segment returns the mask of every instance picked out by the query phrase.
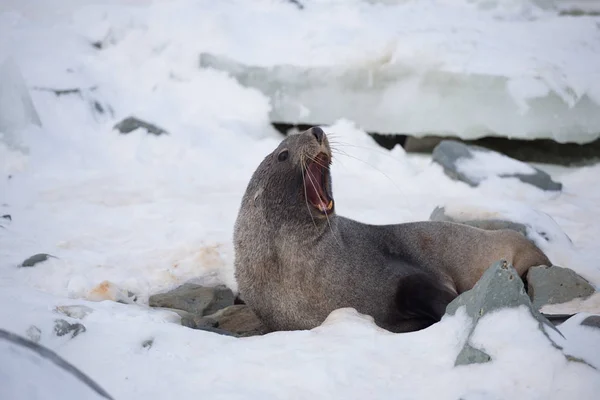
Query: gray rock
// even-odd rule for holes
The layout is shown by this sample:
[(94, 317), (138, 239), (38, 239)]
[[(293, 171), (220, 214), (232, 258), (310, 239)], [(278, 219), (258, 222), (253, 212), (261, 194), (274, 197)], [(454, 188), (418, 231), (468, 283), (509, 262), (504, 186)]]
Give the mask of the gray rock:
[(586, 298), (595, 293), (595, 289), (583, 278), (570, 269), (556, 266), (541, 266), (530, 268), (527, 275), (528, 291), (535, 309), (538, 310), (543, 306), (547, 304), (555, 304), (567, 302), (577, 298)]
[(235, 336), (242, 337), (261, 335), (269, 332), (252, 310), (246, 305), (232, 305), (213, 314), (202, 318), (198, 318), (194, 320), (195, 326), (193, 327), (197, 329), (214, 328), (229, 332)]
[(600, 315), (593, 315), (588, 317), (581, 322), (581, 325), (592, 327), (600, 329)]
[[(434, 149), (432, 155), (433, 161), (441, 165), (444, 169), (444, 171), (450, 178), (462, 181), (474, 187), (479, 185), (482, 180), (486, 179), (490, 176), (481, 179), (477, 179), (466, 174), (458, 169), (457, 161), (472, 158), (475, 152), (493, 153), (502, 154), (479, 146), (469, 145), (452, 140), (442, 140)], [(544, 190), (555, 191), (559, 191), (563, 188), (561, 183), (553, 181), (551, 177), (545, 172), (530, 166), (535, 172), (531, 174), (511, 173), (501, 174), (497, 176), (509, 178), (515, 178)], [(516, 160), (512, 159), (516, 163), (521, 163), (524, 165), (529, 165)]]
[(444, 207), (436, 207), (432, 212), (429, 219), (433, 221), (442, 221), (459, 223), (468, 225), (487, 230), (493, 230), (510, 229), (518, 232), (527, 237), (527, 226), (521, 223), (498, 219), (481, 219), (483, 220), (468, 219), (460, 220), (447, 215)]
[(6, 215), (2, 215), (1, 218), (4, 219), (11, 221), (12, 221), (12, 216), (9, 214), (4, 214)]
[(214, 328), (218, 327), (218, 321), (212, 318), (208, 317), (204, 317), (199, 315), (195, 315), (189, 314), (189, 316), (181, 318), (181, 325), (195, 329), (210, 328)]
[(460, 353), (459, 353), (455, 362), (455, 366), (458, 365), (468, 365), (477, 363), (478, 364), (489, 362), (491, 358), (488, 354), (480, 350), (473, 347), (467, 342), (463, 347)]
[(33, 325), (27, 329), (26, 334), (27, 338), (32, 341), (38, 344), (41, 338), (41, 330), (37, 327)]
[(86, 330), (85, 326), (79, 323), (71, 324), (63, 319), (55, 319), (54, 331), (57, 336), (63, 336), (71, 333), (71, 338), (75, 337), (81, 333), (85, 332)]
[(53, 256), (48, 254), (43, 253), (39, 253), (28, 258), (21, 263), (20, 267), (32, 267), (39, 263), (46, 261), (49, 257), (57, 258)]
[(65, 315), (72, 318), (78, 319), (82, 319), (95, 310), (87, 306), (81, 305), (73, 305), (69, 306), (56, 306), (55, 311)]
[(234, 296), (231, 290), (222, 285), (214, 287), (206, 287), (191, 283), (187, 283), (169, 292), (150, 296), (149, 303), (151, 307), (161, 307), (177, 309), (186, 311), (194, 315), (202, 316), (211, 314), (221, 309), (234, 304)]
[(146, 349), (150, 349), (152, 346), (154, 342), (154, 339), (148, 339), (142, 342), (142, 347)]
[(540, 329), (553, 344), (558, 347), (554, 341), (549, 337), (546, 328), (559, 332), (551, 323), (536, 310), (532, 308), (531, 302), (525, 291), (524, 285), (517, 272), (512, 265), (508, 264), (505, 260), (500, 260), (489, 267), (474, 287), (470, 290), (463, 293), (455, 299), (447, 306), (446, 313), (453, 316), (459, 308), (464, 306), (467, 314), (473, 322), (464, 347), (455, 360), (455, 365), (464, 365), (489, 361), (491, 357), (484, 352), (471, 346), (469, 342), (471, 337), (480, 318), (493, 311), (504, 308), (512, 308), (524, 305), (529, 309), (533, 317), (538, 321)]
[(165, 130), (155, 125), (141, 120), (135, 117), (130, 116), (115, 125), (113, 129), (117, 129), (121, 134), (127, 134), (139, 128), (145, 129), (148, 133), (158, 136), (169, 133)]
[(491, 219), (478, 219), (477, 215), (467, 217), (451, 216), (446, 213), (445, 207), (436, 207), (430, 215), (429, 219), (433, 221), (442, 221), (459, 223), (487, 230), (494, 230), (509, 229), (520, 233), (536, 244), (538, 239), (549, 243), (551, 242), (563, 246), (572, 246), (572, 241), (550, 215), (536, 210), (530, 210), (532, 215), (532, 222), (528, 221), (518, 222), (499, 218)]

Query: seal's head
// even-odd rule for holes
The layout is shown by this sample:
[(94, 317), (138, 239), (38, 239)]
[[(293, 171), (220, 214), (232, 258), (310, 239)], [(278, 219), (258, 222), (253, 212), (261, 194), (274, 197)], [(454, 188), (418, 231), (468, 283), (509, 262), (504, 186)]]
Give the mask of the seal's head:
[(331, 164), (331, 151), (327, 136), (320, 127), (314, 127), (300, 133), (289, 135), (273, 152), (266, 156), (255, 172), (248, 186), (246, 194), (246, 200), (252, 202), (252, 207), (257, 207), (268, 220), (285, 221), (295, 220), (296, 224), (300, 220), (315, 222), (326, 219), (334, 213), (334, 200), (332, 194), (332, 186), (329, 168)]

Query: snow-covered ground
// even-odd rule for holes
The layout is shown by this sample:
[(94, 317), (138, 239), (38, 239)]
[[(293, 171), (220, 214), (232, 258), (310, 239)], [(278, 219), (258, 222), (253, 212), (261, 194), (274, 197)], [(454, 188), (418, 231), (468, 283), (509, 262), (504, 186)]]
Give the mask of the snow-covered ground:
[[(0, 126), (5, 132), (0, 144), (0, 214), (13, 217), (0, 219), (0, 327), (25, 336), (32, 324), (41, 329), (40, 341), (87, 373), (116, 398), (276, 398), (591, 399), (600, 395), (600, 373), (579, 363), (568, 363), (521, 310), (506, 310), (484, 318), (474, 337), (495, 358), (490, 364), (452, 367), (466, 336), (465, 316), (459, 313), (422, 332), (392, 336), (349, 310), (335, 311), (324, 325), (311, 331), (279, 333), (243, 340), (181, 327), (175, 314), (146, 308), (148, 296), (190, 280), (208, 284), (223, 282), (234, 288), (231, 235), (241, 197), (253, 169), (282, 139), (269, 125), (270, 100), (257, 90), (244, 87), (226, 73), (197, 67), (200, 52), (222, 52), (254, 64), (262, 64), (273, 53), (298, 66), (372, 55), (382, 46), (376, 33), (394, 21), (391, 17), (367, 27), (372, 34), (361, 37), (363, 2), (307, 1), (303, 12), (288, 1), (104, 1), (5, 1), (0, 4)], [(600, 223), (600, 165), (578, 168), (540, 166), (565, 185), (562, 192), (543, 192), (516, 179), (488, 180), (476, 188), (451, 180), (427, 157), (406, 155), (401, 148), (383, 150), (349, 120), (341, 120), (326, 128), (335, 149), (333, 174), (337, 213), (367, 222), (386, 223), (427, 219), (435, 205), (471, 204), (470, 212), (499, 212), (525, 218), (538, 218), (539, 212), (547, 213), (573, 242), (558, 240), (545, 249), (556, 264), (571, 267), (600, 287)], [(600, 369), (600, 332), (578, 325), (583, 313), (562, 326), (565, 350)], [(465, 11), (468, 19), (526, 8), (543, 13), (522, 0), (485, 12), (462, 1), (406, 1), (445, 22), (452, 17), (435, 14), (433, 3)], [(54, 318), (76, 321), (55, 310), (57, 306), (83, 304), (94, 310), (80, 321), (88, 330), (72, 339), (52, 333)], [(170, 133), (158, 137), (138, 131), (122, 136), (111, 127), (129, 114), (156, 124)], [(56, 256), (33, 268), (17, 268), (24, 259), (37, 253)], [(309, 4), (322, 10), (309, 19), (314, 31), (300, 24)], [(138, 305), (102, 300), (121, 300), (129, 291), (138, 295)], [(502, 53), (487, 53), (489, 67), (502, 65)], [(586, 16), (579, 24), (597, 24), (600, 19)], [(403, 39), (406, 46), (421, 46), (408, 35)], [(486, 41), (493, 47), (493, 17)], [(50, 90), (80, 89), (77, 93), (56, 94)], [(141, 345), (152, 338), (150, 349)], [(585, 311), (600, 314), (590, 305)], [(548, 38), (567, 42), (569, 37)], [(332, 11), (346, 10), (342, 17)]]

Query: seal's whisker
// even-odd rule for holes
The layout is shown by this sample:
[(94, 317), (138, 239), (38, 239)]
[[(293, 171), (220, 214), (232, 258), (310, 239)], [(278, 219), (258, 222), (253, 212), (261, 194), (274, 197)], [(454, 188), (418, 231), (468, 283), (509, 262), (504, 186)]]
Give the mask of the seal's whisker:
[(351, 155), (344, 151), (339, 149), (333, 149), (332, 147), (332, 151), (336, 152), (341, 155), (349, 157), (361, 162), (369, 166), (380, 173), (388, 179), (396, 188), (400, 193), (404, 194), (404, 192), (391, 177), (384, 172), (379, 169), (371, 164), (355, 156)]
[(309, 156), (305, 156), (310, 160), (323, 168), (324, 168), (328, 170), (330, 169), (329, 165), (325, 165), (321, 163), (318, 159)]
[(305, 159), (304, 161), (305, 155), (301, 153), (300, 157), (302, 174), (303, 184), (305, 203), (310, 216), (315, 227), (317, 230), (317, 226), (311, 211), (310, 206), (308, 203), (308, 198), (306, 188), (305, 173), (307, 169), (306, 166)]
[(398, 161), (398, 159), (389, 154), (389, 150), (385, 150), (378, 148), (374, 148), (370, 146), (365, 146), (338, 141), (331, 141), (330, 139), (330, 146), (333, 150), (337, 145), (355, 148), (369, 150), (369, 151), (377, 153), (377, 154), (391, 159), (395, 161)]

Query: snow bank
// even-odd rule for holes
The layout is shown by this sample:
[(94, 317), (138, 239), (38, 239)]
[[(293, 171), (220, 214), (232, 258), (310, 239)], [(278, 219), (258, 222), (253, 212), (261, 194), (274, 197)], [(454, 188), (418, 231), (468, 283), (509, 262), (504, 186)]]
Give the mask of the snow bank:
[[(115, 398), (167, 398), (193, 399), (202, 394), (211, 398), (257, 398), (282, 399), (291, 397), (325, 399), (386, 398), (400, 394), (419, 399), (494, 398), (529, 399), (592, 399), (600, 390), (598, 372), (581, 363), (567, 362), (562, 352), (551, 345), (525, 309), (503, 310), (482, 318), (472, 338), (494, 358), (488, 364), (453, 367), (454, 361), (466, 338), (467, 318), (462, 311), (419, 333), (391, 334), (376, 327), (369, 318), (348, 309), (335, 310), (321, 326), (310, 331), (281, 332), (259, 337), (239, 339), (186, 328), (171, 322), (167, 312), (109, 302), (95, 303), (60, 299), (24, 288), (8, 288), (0, 293), (2, 304), (9, 300), (18, 307), (0, 309), (0, 319), (4, 325), (22, 335), (32, 323), (41, 329), (41, 344), (54, 349), (98, 383)], [(73, 338), (56, 336), (51, 332), (55, 318), (71, 319), (55, 311), (55, 305), (84, 304), (94, 310), (78, 322), (86, 325), (86, 331)], [(584, 336), (589, 347), (598, 342), (600, 333), (588, 332), (586, 327), (571, 326), (563, 345), (571, 344), (575, 351), (582, 348), (578, 340)], [(600, 359), (589, 353), (586, 357), (592, 365), (600, 366)], [(28, 309), (26, 314), (17, 311)]]
[[(226, 48), (201, 55), (200, 66), (226, 71), (245, 85), (257, 88), (270, 97), (273, 105), (269, 118), (280, 122), (329, 124), (340, 118), (350, 118), (366, 130), (384, 133), (403, 133), (419, 136), (429, 135), (456, 136), (467, 139), (485, 136), (502, 136), (514, 138), (551, 138), (560, 142), (588, 142), (598, 137), (600, 130), (600, 83), (599, 31), (596, 25), (600, 17), (569, 18), (558, 15), (555, 7), (539, 8), (536, 2), (486, 2), (442, 1), (438, 2), (400, 1), (374, 6), (365, 3), (307, 2), (306, 9), (277, 16), (278, 24), (295, 27), (285, 33), (285, 47), (274, 41), (272, 30), (259, 30), (246, 39), (252, 52), (233, 52)], [(275, 18), (275, 10), (269, 9), (258, 15), (250, 10), (246, 16), (268, 25), (267, 18)], [(246, 23), (234, 18), (223, 21), (238, 36)]]

